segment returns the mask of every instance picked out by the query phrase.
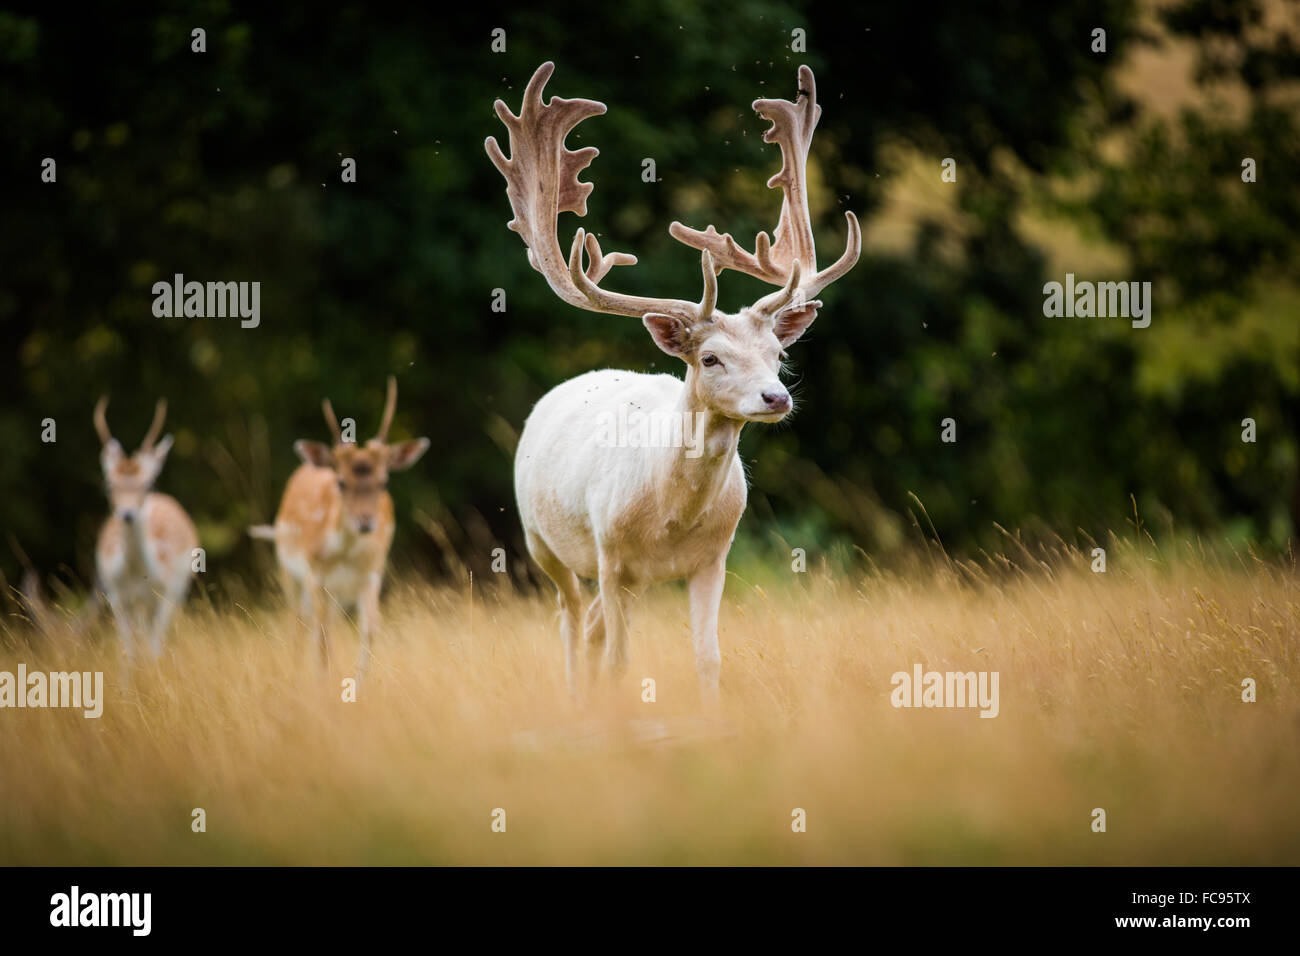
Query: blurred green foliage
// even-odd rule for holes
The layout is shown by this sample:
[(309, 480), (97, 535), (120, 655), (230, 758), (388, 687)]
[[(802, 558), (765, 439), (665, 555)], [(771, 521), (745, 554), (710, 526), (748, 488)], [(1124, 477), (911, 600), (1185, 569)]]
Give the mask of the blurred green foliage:
[[(637, 322), (581, 313), (555, 299), (508, 230), (504, 184), (482, 151), (484, 137), (504, 133), (490, 106), (500, 96), (516, 110), (524, 83), (543, 59), (558, 62), (547, 93), (603, 99), (611, 111), (582, 125), (570, 142), (600, 146), (586, 225), (642, 262), (609, 280), (627, 291), (697, 298), (697, 257), (666, 234), (673, 218), (747, 235), (775, 225), (780, 196), (761, 187), (778, 163), (748, 105), (758, 95), (790, 96), (799, 61), (815, 68), (824, 112), (814, 151), (814, 214), (824, 257), (839, 254), (845, 209), (857, 210), (868, 236), (895, 176), (886, 146), (899, 143), (959, 166), (954, 215), (925, 219), (903, 251), (869, 250), (853, 273), (827, 292), (821, 318), (793, 353), (799, 415), (779, 428), (750, 427), (741, 445), (753, 483), (741, 551), (787, 563), (790, 547), (856, 549), (885, 558), (912, 536), (917, 496), (947, 547), (974, 549), (997, 538), (996, 526), (1099, 534), (1130, 519), (1135, 497), (1145, 520), (1284, 544), (1296, 514), (1300, 296), (1296, 281), (1300, 153), (1295, 101), (1277, 95), (1296, 78), (1295, 38), (1258, 29), (1258, 2), (1187, 0), (1165, 14), (1165, 30), (1196, 42), (1206, 88), (1228, 72), (1249, 86), (1244, 118), (1205, 104), (1169, 122), (1135, 107), (1114, 82), (1123, 59), (1152, 38), (1122, 0), (932, 5), (923, 19), (901, 4), (818, 5), (751, 0), (728, 6), (633, 0), (581, 14), (520, 10), (386, 12), (370, 3), (247, 5), (205, 3), (121, 3), (56, 15), (40, 4), (0, 12), (0, 110), (5, 130), (0, 245), (0, 475), (3, 527), (39, 568), (90, 579), (93, 534), (105, 511), (90, 411), (101, 392), (111, 393), (110, 423), (127, 446), (139, 441), (158, 395), (167, 395), (176, 445), (160, 483), (195, 515), (213, 567), (246, 574), (266, 559), (241, 531), (272, 516), (299, 437), (325, 437), (319, 401), (325, 395), (364, 432), (377, 426), (386, 375), (396, 373), (402, 390), (394, 436), (430, 435), (435, 452), (395, 482), (403, 555), (431, 573), (487, 572), (493, 546), (521, 551), (511, 485), (511, 445), (533, 402), (559, 380), (605, 364), (650, 371), (668, 365)], [(1043, 318), (1049, 252), (1020, 227), (1028, 209), (1122, 249), (1130, 278), (1155, 285), (1154, 322), (1139, 332), (1122, 320)], [(243, 330), (236, 319), (155, 319), (150, 285), (178, 272), (188, 279), (262, 282), (262, 325)], [(755, 280), (724, 273), (720, 307), (734, 309), (760, 291)], [(1241, 183), (1241, 157), (1258, 159), (1259, 182)], [(942, 418), (958, 420), (958, 442), (939, 442)], [(1242, 444), (1240, 420), (1256, 418), (1259, 442)], [(1093, 27), (1107, 28), (1108, 53), (1090, 51)], [(807, 30), (807, 55), (789, 51), (794, 27)], [(44, 157), (57, 159), (57, 184), (39, 181)], [(357, 159), (357, 183), (340, 182), (342, 158)], [(642, 158), (655, 158), (660, 182), (641, 182)], [(44, 418), (58, 421), (58, 443), (39, 441)], [(191, 53), (192, 28), (207, 30), (207, 52)], [(507, 52), (489, 51), (494, 27), (507, 30)], [(6, 546), (0, 568), (11, 581), (19, 563)], [(490, 311), (495, 288), (509, 295), (505, 314)], [(580, 220), (562, 218), (564, 244)]]

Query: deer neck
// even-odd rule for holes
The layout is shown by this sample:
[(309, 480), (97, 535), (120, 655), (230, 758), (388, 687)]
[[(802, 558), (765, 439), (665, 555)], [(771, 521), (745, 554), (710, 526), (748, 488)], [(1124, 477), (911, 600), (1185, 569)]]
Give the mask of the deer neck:
[(656, 447), (655, 480), (654, 484), (660, 515), (668, 524), (688, 528), (696, 524), (722, 493), (734, 468), (743, 421), (724, 416), (706, 406), (697, 392), (694, 369), (689, 369), (684, 387), (673, 412), (681, 422), (682, 447)]
[(128, 566), (135, 567), (143, 567), (147, 565), (147, 553), (146, 516), (151, 496), (151, 492), (143, 498), (138, 514), (133, 522), (123, 522), (124, 528), (125, 548)]

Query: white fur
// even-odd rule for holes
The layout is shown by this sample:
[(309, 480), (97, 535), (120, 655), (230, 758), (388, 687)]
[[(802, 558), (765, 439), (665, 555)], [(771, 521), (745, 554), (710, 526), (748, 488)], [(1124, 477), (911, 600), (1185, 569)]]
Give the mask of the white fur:
[[(574, 688), (578, 649), (579, 578), (598, 581), (599, 593), (588, 609), (585, 628), (591, 672), (597, 672), (603, 645), (614, 673), (626, 668), (627, 646), (624, 598), (653, 582), (684, 578), (689, 582), (697, 670), (706, 698), (716, 694), (720, 657), (716, 627), (727, 553), (746, 502), (745, 475), (736, 449), (744, 420), (709, 406), (706, 400), (718, 397), (700, 385), (701, 369), (690, 367), (687, 383), (670, 375), (648, 375), (616, 370), (593, 371), (557, 386), (539, 401), (526, 423), (517, 448), (515, 466), (516, 495), (530, 553), (557, 586), (561, 606), (567, 681)], [(619, 447), (600, 440), (600, 416), (615, 413), (620, 405), (666, 414), (701, 413), (703, 454), (688, 456), (682, 447)], [(760, 392), (776, 375), (765, 366), (765, 373), (736, 393)]]
[[(697, 670), (707, 700), (716, 696), (720, 659), (716, 627), (728, 551), (746, 502), (745, 476), (736, 450), (744, 422), (778, 422), (792, 410), (793, 401), (778, 379), (782, 349), (800, 338), (822, 304), (812, 297), (850, 270), (860, 254), (861, 238), (856, 217), (848, 211), (845, 253), (832, 266), (818, 272), (808, 201), (805, 163), (820, 113), (812, 69), (800, 66), (795, 100), (758, 99), (752, 107), (773, 125), (762, 137), (782, 150), (782, 170), (768, 181), (783, 192), (780, 218), (772, 237), (759, 232), (751, 255), (729, 235), (672, 224), (672, 237), (701, 252), (701, 302), (618, 293), (599, 285), (613, 267), (634, 265), (636, 258), (624, 253), (604, 254), (597, 236), (579, 228), (566, 257), (555, 232), (560, 211), (584, 215), (591, 186), (577, 177), (599, 152), (593, 147), (570, 150), (564, 140), (577, 123), (606, 111), (602, 102), (542, 97), (555, 65), (546, 61), (533, 73), (517, 116), (500, 99), (493, 105), (509, 134), (509, 159), (493, 136), (484, 141), (487, 154), (505, 179), (514, 217), (508, 224), (528, 247), (528, 260), (560, 298), (579, 309), (640, 318), (661, 350), (686, 362), (686, 379), (608, 370), (590, 373), (559, 385), (539, 401), (526, 423), (515, 456), (516, 495), (530, 553), (558, 588), (569, 688), (574, 689), (578, 642), (579, 578), (596, 579), (599, 589), (583, 624), (593, 673), (606, 642), (612, 671), (627, 667), (624, 596), (650, 582), (678, 578), (688, 580)], [(607, 440), (607, 422), (624, 421), (634, 412), (692, 424), (693, 448)], [(717, 312), (717, 273), (726, 269), (745, 273), (780, 288), (734, 315)]]
[(191, 581), (192, 548), (197, 546), (197, 537), (184, 514), (168, 513), (168, 517), (175, 525), (172, 536), (185, 542), (183, 547), (174, 547), (169, 560), (163, 557), (157, 543), (147, 534), (155, 519), (155, 510), (164, 507), (162, 495), (145, 494), (136, 519), (128, 524), (115, 515), (108, 520), (117, 530), (111, 535), (107, 525), (96, 550), (97, 577), (116, 622), (120, 639), (128, 656), (133, 658), (137, 636), (148, 631), (151, 655), (160, 657), (171, 617), (186, 598)]

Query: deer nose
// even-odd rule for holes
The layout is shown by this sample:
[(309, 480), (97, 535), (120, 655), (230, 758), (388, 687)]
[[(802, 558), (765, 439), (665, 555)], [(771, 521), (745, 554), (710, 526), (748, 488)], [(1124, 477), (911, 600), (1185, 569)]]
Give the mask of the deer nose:
[(789, 410), (791, 406), (791, 401), (789, 393), (784, 390), (777, 392), (763, 392), (761, 396), (765, 404), (770, 411), (777, 412), (784, 412)]
[(358, 531), (362, 534), (368, 534), (372, 532), (374, 528), (373, 522), (369, 519), (363, 519), (358, 522)]

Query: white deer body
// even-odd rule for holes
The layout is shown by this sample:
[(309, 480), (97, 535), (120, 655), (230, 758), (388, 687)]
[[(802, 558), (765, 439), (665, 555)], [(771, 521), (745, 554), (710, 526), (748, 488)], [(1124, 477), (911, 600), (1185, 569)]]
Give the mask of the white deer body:
[(741, 423), (706, 414), (701, 454), (689, 458), (682, 447), (612, 447), (601, 439), (602, 429), (620, 405), (667, 419), (698, 411), (690, 406), (682, 381), (670, 375), (651, 375), (604, 369), (565, 382), (540, 399), (526, 423), (516, 453), (516, 496), (526, 531), (536, 534), (563, 563), (581, 578), (598, 579), (602, 551), (618, 563), (623, 580), (630, 586), (686, 577), (726, 551), (747, 499), (744, 475), (736, 449)]
[[(515, 479), (518, 505), (530, 553), (558, 588), (567, 680), (572, 691), (578, 663), (580, 578), (595, 579), (599, 589), (583, 624), (593, 674), (604, 652), (615, 674), (627, 668), (625, 596), (650, 582), (687, 579), (697, 670), (706, 700), (716, 695), (720, 658), (716, 628), (728, 550), (746, 503), (745, 475), (736, 450), (744, 423), (781, 421), (794, 406), (779, 378), (784, 351), (810, 325), (822, 303), (810, 298), (853, 267), (860, 251), (860, 231), (849, 212), (847, 250), (838, 262), (818, 273), (806, 199), (805, 160), (820, 110), (810, 69), (799, 70), (799, 101), (757, 100), (753, 108), (774, 123), (764, 140), (780, 143), (784, 164), (769, 183), (785, 194), (774, 244), (760, 232), (753, 255), (742, 250), (730, 236), (672, 225), (672, 236), (700, 251), (705, 291), (701, 303), (627, 295), (602, 289), (599, 283), (614, 266), (635, 264), (634, 256), (603, 253), (595, 237), (579, 228), (566, 260), (554, 232), (559, 211), (585, 215), (590, 186), (576, 178), (598, 153), (594, 147), (571, 151), (563, 143), (572, 127), (606, 109), (594, 100), (541, 98), (554, 64), (544, 63), (529, 82), (518, 117), (497, 100), (496, 110), (510, 133), (511, 157), (489, 136), (486, 151), (504, 176), (515, 217), (508, 225), (526, 241), (529, 262), (565, 302), (593, 311), (639, 317), (661, 350), (687, 363), (686, 379), (603, 369), (565, 382), (541, 398), (528, 419), (516, 450)], [(723, 269), (742, 271), (782, 288), (734, 315), (716, 310), (716, 274)], [(675, 432), (658, 430), (658, 440), (617, 440), (609, 426), (636, 416), (693, 424), (690, 443), (663, 439)]]
[(165, 402), (159, 401), (154, 422), (141, 448), (129, 457), (109, 432), (105, 415), (107, 399), (101, 399), (95, 410), (95, 422), (103, 443), (101, 462), (113, 511), (99, 533), (96, 549), (96, 577), (112, 611), (126, 655), (133, 657), (138, 636), (148, 631), (152, 656), (160, 657), (170, 620), (185, 598), (191, 583), (194, 551), (198, 546), (198, 533), (184, 508), (172, 496), (151, 491), (173, 442), (170, 435), (156, 442), (165, 414)]
[[(717, 614), (725, 572), (725, 559), (746, 502), (746, 481), (737, 450), (741, 423), (698, 409), (681, 379), (605, 369), (584, 375), (559, 385), (540, 400), (525, 425), (516, 453), (515, 476), (517, 502), (530, 552), (556, 584), (560, 594), (567, 680), (572, 687), (578, 665), (578, 613), (582, 599), (576, 578), (599, 581), (600, 593), (589, 607), (584, 630), (594, 671), (606, 640), (612, 669), (626, 667), (627, 653), (623, 599), (651, 582), (689, 578), (697, 665), (706, 686), (716, 682), (720, 660), (717, 636)], [(698, 454), (688, 457), (682, 447), (627, 447), (601, 442), (602, 429), (621, 406), (665, 417), (704, 414)]]

